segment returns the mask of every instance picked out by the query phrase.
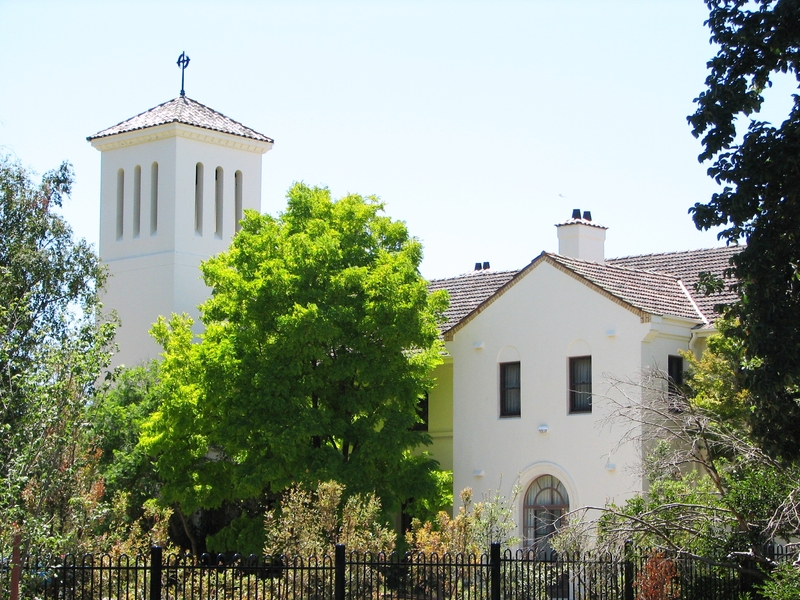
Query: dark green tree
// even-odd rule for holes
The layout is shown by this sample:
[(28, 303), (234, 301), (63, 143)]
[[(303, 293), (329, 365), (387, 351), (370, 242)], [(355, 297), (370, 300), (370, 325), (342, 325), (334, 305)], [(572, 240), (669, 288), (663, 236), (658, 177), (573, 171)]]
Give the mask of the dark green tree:
[(0, 541), (6, 542), (15, 531), (21, 531), (28, 542), (59, 549), (78, 547), (91, 526), (92, 512), (102, 494), (102, 484), (95, 478), (97, 457), (91, 450), (86, 429), (86, 409), (102, 367), (107, 364), (113, 325), (97, 322), (100, 309), (96, 295), (105, 278), (99, 259), (84, 240), (76, 241), (58, 209), (70, 192), (73, 174), (69, 163), (45, 174), (38, 185), (18, 162), (0, 156), (0, 515)]
[(157, 459), (158, 473), (163, 480), (162, 499), (185, 517), (199, 508), (217, 508), (228, 502), (249, 499), (263, 502), (297, 483), (312, 487), (321, 481), (334, 480), (346, 486), (348, 493), (377, 493), (385, 511), (398, 510), (403, 502), (436, 494), (435, 461), (411, 450), (430, 441), (426, 433), (413, 430), (419, 397), (432, 386), (431, 371), (441, 359), (437, 322), (448, 301), (443, 294), (430, 295), (418, 269), (423, 254), (419, 241), (410, 237), (404, 224), (382, 215), (383, 206), (377, 199), (350, 195), (333, 202), (328, 190), (297, 184), (289, 191), (287, 211), (277, 218), (248, 213), (229, 250), (203, 264), (203, 275), (213, 294), (201, 308), (205, 332), (200, 343), (194, 345), (189, 320), (179, 317), (157, 323), (153, 332), (165, 350), (161, 374), (162, 405), (145, 425), (142, 446)]
[(800, 75), (800, 3), (796, 0), (705, 0), (711, 12), (707, 23), (719, 52), (708, 62), (710, 73), (706, 80), (707, 89), (696, 98), (697, 111), (688, 118), (696, 137), (701, 137), (704, 148), (699, 160), (712, 162), (708, 174), (724, 187), (706, 204), (697, 203), (690, 211), (698, 228), (724, 227), (719, 237), (730, 243), (745, 242), (733, 265), (740, 300), (730, 309), (741, 325), (733, 334), (744, 343), (744, 370), (752, 400), (752, 434), (769, 453), (791, 458), (800, 456), (800, 95), (793, 94), (788, 116), (779, 126), (754, 118), (764, 104), (764, 93), (776, 77), (790, 78), (795, 83)]

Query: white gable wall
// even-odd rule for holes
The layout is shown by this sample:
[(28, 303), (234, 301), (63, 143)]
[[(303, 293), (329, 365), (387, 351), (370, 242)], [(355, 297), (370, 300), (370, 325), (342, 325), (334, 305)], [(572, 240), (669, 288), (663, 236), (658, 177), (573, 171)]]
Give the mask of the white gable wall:
[[(508, 494), (518, 477), (524, 491), (535, 478), (546, 473), (556, 476), (568, 489), (571, 509), (589, 505), (603, 506), (609, 501), (621, 502), (645, 487), (639, 472), (641, 451), (631, 443), (613, 450), (623, 433), (623, 428), (602, 422), (611, 405), (607, 397), (623, 398), (604, 377), (604, 373), (624, 378), (637, 378), (645, 365), (653, 364), (643, 356), (665, 356), (688, 344), (688, 328), (669, 326), (676, 339), (664, 338), (660, 330), (653, 331), (653, 323), (642, 323), (642, 317), (548, 263), (543, 261), (456, 333), (447, 348), (453, 357), (454, 405), (454, 485), (456, 496), (464, 487), (473, 487), (476, 499), (502, 485), (503, 494)], [(591, 355), (594, 399), (592, 413), (569, 414), (569, 357)], [(499, 405), (500, 385), (500, 362), (519, 360), (521, 364), (521, 416), (501, 418)], [(518, 498), (517, 522), (522, 523), (522, 497)], [(547, 426), (547, 433), (539, 433), (540, 426)], [(639, 393), (635, 386), (627, 392)]]

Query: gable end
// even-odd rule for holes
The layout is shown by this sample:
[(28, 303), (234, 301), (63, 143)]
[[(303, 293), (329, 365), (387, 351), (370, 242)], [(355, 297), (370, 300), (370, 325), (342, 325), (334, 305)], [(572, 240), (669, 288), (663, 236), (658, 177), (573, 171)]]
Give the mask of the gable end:
[(455, 334), (531, 271), (544, 262), (579, 281), (597, 293), (637, 315), (642, 323), (650, 322), (651, 314), (642, 310), (621, 299), (555, 260), (546, 252), (542, 252), (541, 254), (487, 299), (463, 318), (456, 325), (444, 332), (443, 337), (444, 341), (452, 341)]

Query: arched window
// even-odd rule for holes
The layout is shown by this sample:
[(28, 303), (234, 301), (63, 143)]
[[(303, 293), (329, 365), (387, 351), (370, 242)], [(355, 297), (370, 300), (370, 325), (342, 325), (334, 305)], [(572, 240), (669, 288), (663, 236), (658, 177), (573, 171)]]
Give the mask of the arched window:
[(567, 492), (563, 484), (556, 478), (551, 475), (542, 475), (532, 482), (526, 493), (524, 501), (523, 525), (524, 545), (541, 550), (549, 550), (548, 539), (554, 532), (559, 521), (569, 510), (569, 500)]
[(235, 181), (235, 217), (234, 215), (235, 223), (235, 231), (239, 231), (241, 228), (240, 222), (243, 217), (242, 194), (242, 171), (237, 170), (234, 177)]
[(150, 232), (152, 236), (157, 233), (158, 219), (158, 163), (153, 161), (151, 168), (151, 180), (150, 209)]
[(217, 167), (215, 173), (215, 235), (217, 239), (221, 239), (223, 235), (223, 214), (224, 200), (223, 196), (224, 184), (224, 175), (222, 167)]
[(140, 233), (141, 219), (141, 165), (136, 165), (134, 169), (133, 209), (133, 238), (139, 237)]
[(195, 193), (195, 233), (198, 235), (202, 235), (203, 231), (203, 181), (204, 171), (202, 163), (196, 163), (196, 170)]
[(123, 238), (124, 216), (124, 170), (120, 168), (117, 174), (117, 187), (116, 210), (116, 239), (119, 240)]

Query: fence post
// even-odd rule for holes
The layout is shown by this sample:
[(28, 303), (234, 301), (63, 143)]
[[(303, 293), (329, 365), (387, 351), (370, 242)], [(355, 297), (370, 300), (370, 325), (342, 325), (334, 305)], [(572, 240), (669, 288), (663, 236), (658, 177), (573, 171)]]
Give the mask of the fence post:
[(490, 546), (490, 574), (491, 596), (491, 600), (500, 600), (501, 582), (501, 570), (500, 547), (500, 543), (493, 542)]
[(624, 600), (634, 600), (634, 574), (633, 551), (633, 544), (632, 540), (626, 540), (624, 547)]
[(21, 538), (20, 534), (16, 534), (13, 539), (12, 562), (11, 582), (10, 599), (13, 600), (19, 600), (20, 577), (21, 567), (21, 555), (20, 550)]
[(345, 580), (346, 576), (345, 561), (346, 557), (345, 546), (344, 544), (335, 544), (335, 569), (334, 592), (334, 600), (345, 600)]
[(162, 564), (163, 548), (154, 545), (151, 549), (150, 576), (150, 586), (149, 600), (161, 600), (162, 582)]

